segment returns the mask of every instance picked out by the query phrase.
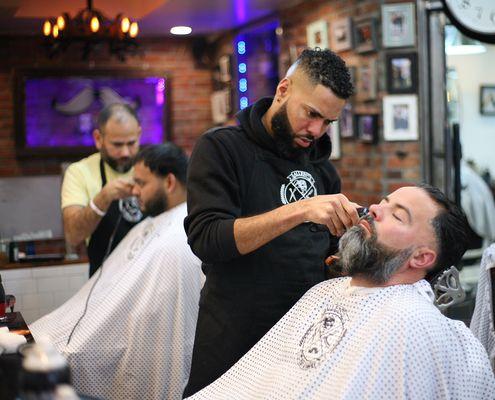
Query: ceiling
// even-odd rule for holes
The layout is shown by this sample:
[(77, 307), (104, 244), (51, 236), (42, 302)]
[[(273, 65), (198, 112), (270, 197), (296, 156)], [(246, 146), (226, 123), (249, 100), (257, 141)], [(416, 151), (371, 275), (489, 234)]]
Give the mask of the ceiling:
[[(169, 30), (172, 26), (181, 25), (191, 26), (194, 34), (210, 34), (239, 27), (267, 16), (281, 9), (300, 3), (305, 0), (139, 0), (93, 0), (93, 8), (98, 9), (108, 17), (113, 18), (120, 12), (139, 22), (140, 36), (170, 36)], [(62, 12), (68, 12), (72, 17), (81, 9), (86, 7), (86, 0), (0, 0), (0, 34), (25, 35), (37, 35), (41, 30), (42, 23), (46, 18), (59, 16)]]

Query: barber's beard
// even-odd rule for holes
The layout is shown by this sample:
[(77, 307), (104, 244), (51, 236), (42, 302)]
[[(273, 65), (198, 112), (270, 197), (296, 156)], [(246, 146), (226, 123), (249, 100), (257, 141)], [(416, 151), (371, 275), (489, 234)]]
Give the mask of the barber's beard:
[(278, 111), (272, 116), (271, 123), (271, 127), (276, 145), (277, 148), (283, 156), (289, 159), (296, 159), (306, 154), (308, 154), (313, 145), (313, 144), (307, 148), (302, 148), (294, 144), (294, 139), (296, 135), (291, 126), (288, 118), (287, 109), (287, 103), (284, 103)]
[(144, 206), (142, 211), (147, 215), (154, 217), (164, 212), (168, 209), (168, 200), (167, 195), (163, 189), (157, 191), (152, 198), (148, 199), (148, 201), (144, 202)]
[(134, 159), (130, 157), (126, 157), (118, 159), (111, 157), (103, 146), (100, 151), (102, 160), (107, 163), (112, 169), (119, 173), (125, 173), (129, 171), (132, 167)]
[(366, 233), (362, 226), (357, 225), (349, 229), (341, 238), (339, 242), (340, 264), (344, 275), (353, 276), (357, 275), (377, 285), (381, 285), (389, 281), (392, 276), (399, 270), (404, 263), (411, 255), (413, 251), (412, 247), (401, 250), (394, 250), (382, 244), (378, 243), (372, 218), (365, 218), (369, 223), (373, 232), (371, 237), (366, 238)]

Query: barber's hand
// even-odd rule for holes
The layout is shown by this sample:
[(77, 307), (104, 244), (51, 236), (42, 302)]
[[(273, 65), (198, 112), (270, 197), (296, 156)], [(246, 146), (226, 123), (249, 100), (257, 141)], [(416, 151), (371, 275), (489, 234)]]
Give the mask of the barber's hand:
[(332, 235), (337, 236), (343, 235), (347, 229), (357, 224), (359, 220), (359, 217), (356, 208), (361, 207), (358, 204), (350, 201), (342, 194), (335, 194), (333, 195), (320, 195), (298, 202), (304, 209), (305, 219), (309, 221), (327, 226)]
[(133, 182), (131, 179), (122, 178), (118, 178), (109, 182), (103, 187), (98, 196), (104, 203), (105, 208), (109, 207), (110, 203), (116, 200), (132, 196)]

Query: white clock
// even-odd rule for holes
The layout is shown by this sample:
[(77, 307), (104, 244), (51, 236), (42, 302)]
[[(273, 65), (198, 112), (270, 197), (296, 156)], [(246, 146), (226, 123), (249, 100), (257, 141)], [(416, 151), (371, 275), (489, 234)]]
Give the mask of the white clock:
[(445, 12), (455, 26), (462, 32), (468, 36), (479, 40), (491, 43), (495, 43), (495, 0), (442, 0)]

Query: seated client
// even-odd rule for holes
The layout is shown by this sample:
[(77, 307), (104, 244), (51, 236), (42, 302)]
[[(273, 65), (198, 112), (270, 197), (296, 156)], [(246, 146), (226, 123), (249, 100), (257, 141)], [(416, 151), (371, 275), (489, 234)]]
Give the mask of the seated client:
[(137, 155), (134, 172), (135, 185), (132, 193), (138, 197), (141, 209), (150, 216), (133, 228), (104, 262), (101, 269), (85, 284), (77, 294), (56, 310), (30, 325), (35, 340), (45, 335), (67, 359), (72, 371), (74, 388), (82, 394), (103, 399), (180, 399), (188, 378), (198, 309), (199, 295), (203, 280), (199, 261), (190, 250), (183, 227), (183, 220), (186, 215), (185, 188), (187, 157), (177, 146), (168, 143), (146, 148)]
[(387, 196), (378, 204), (370, 206), (370, 213), (341, 237), (339, 246), (340, 264), (347, 277), (325, 281), (309, 290), (279, 322), (237, 363), (219, 379), (195, 395), (191, 399), (416, 399), (494, 399), (495, 383), (486, 352), (464, 324), (444, 317), (433, 304), (433, 294), (430, 285), (424, 278), (426, 274), (441, 270), (456, 263), (465, 251), (466, 221), (464, 214), (437, 189), (426, 185), (415, 187), (404, 187)]

